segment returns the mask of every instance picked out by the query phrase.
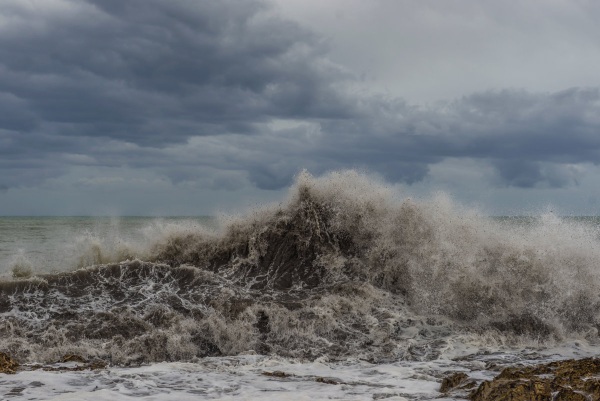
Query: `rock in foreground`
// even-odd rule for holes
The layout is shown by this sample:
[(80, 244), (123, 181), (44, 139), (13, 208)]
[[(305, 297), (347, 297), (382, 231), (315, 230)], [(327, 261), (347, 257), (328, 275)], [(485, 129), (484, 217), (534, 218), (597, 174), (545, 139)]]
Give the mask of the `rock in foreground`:
[(8, 355), (2, 352), (0, 352), (0, 373), (10, 374), (14, 374), (20, 365), (13, 359)]
[(575, 401), (584, 400), (600, 401), (600, 359), (592, 358), (559, 361), (537, 366), (508, 368), (491, 381), (484, 381), (471, 395), (471, 401), (544, 401), (549, 400), (562, 401), (571, 400)]

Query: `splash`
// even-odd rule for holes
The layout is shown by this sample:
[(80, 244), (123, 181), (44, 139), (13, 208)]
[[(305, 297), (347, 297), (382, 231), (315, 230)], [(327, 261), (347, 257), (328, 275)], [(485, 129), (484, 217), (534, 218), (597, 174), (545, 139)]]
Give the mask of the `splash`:
[(33, 266), (29, 259), (24, 254), (23, 250), (20, 250), (17, 254), (13, 256), (11, 261), (9, 262), (10, 268), (11, 273), (13, 278), (18, 279), (23, 279), (31, 277), (33, 273)]
[[(315, 178), (306, 173), (300, 175), (285, 202), (243, 216), (224, 219), (217, 231), (196, 227), (151, 229), (154, 242), (122, 261), (84, 268), (70, 273), (43, 275), (34, 279), (0, 283), (0, 347), (23, 360), (55, 360), (63, 353), (78, 353), (88, 357), (99, 357), (116, 364), (189, 360), (211, 355), (235, 355), (251, 352), (308, 359), (326, 356), (331, 359), (358, 358), (375, 361), (436, 358), (459, 341), (501, 344), (522, 342), (547, 343), (579, 338), (597, 341), (600, 285), (596, 264), (600, 257), (597, 226), (545, 215), (522, 224), (485, 218), (456, 206), (444, 195), (420, 202), (401, 198), (390, 189), (350, 170)], [(91, 263), (105, 263), (102, 255), (92, 256)]]

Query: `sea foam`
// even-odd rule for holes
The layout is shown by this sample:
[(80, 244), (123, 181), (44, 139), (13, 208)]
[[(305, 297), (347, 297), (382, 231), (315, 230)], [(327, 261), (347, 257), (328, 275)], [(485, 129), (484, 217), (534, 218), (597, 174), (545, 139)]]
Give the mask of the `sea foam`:
[(97, 241), (86, 266), (75, 271), (37, 275), (36, 279), (0, 282), (0, 347), (22, 361), (54, 361), (69, 352), (122, 365), (167, 361), (193, 361), (209, 356), (228, 356), (252, 353), (310, 360), (325, 358), (332, 361), (352, 358), (375, 362), (402, 360), (433, 360), (461, 348), (464, 344), (494, 346), (525, 344), (558, 344), (578, 339), (594, 343), (598, 339), (600, 276), (596, 268), (600, 255), (597, 226), (556, 217), (550, 214), (522, 222), (491, 219), (461, 208), (443, 195), (420, 201), (406, 199), (386, 186), (352, 170), (315, 178), (306, 173), (300, 174), (285, 201), (236, 217), (223, 218), (214, 226), (157, 226), (147, 229), (148, 241), (117, 252), (105, 252)]

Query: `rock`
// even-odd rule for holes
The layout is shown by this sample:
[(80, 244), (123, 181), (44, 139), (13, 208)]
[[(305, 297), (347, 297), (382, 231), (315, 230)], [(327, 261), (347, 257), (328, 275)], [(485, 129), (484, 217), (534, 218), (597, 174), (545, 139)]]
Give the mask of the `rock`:
[(19, 364), (7, 354), (0, 352), (0, 373), (11, 374), (15, 374), (19, 366)]
[(586, 401), (588, 400), (586, 396), (580, 393), (574, 392), (573, 390), (569, 389), (562, 389), (556, 396), (553, 401)]
[(463, 388), (466, 386), (472, 385), (475, 383), (471, 380), (469, 380), (468, 375), (463, 372), (457, 372), (443, 379), (439, 392), (445, 393), (457, 388)]
[(262, 372), (262, 375), (274, 377), (283, 378), (289, 377), (294, 375), (290, 374), (289, 374), (282, 371), (276, 371), (270, 372), (264, 371), (266, 372)]
[(68, 362), (72, 362), (85, 363), (86, 361), (84, 358), (78, 355), (70, 354), (66, 354), (61, 360), (61, 362), (65, 363)]
[(559, 361), (541, 365), (525, 367), (514, 367), (503, 370), (497, 377), (490, 381), (485, 381), (471, 394), (470, 399), (474, 401), (580, 401), (588, 400), (600, 401), (600, 359), (592, 358)]
[(483, 382), (470, 398), (474, 401), (536, 401), (551, 401), (551, 392), (549, 384), (541, 380), (535, 380), (525, 381), (517, 379), (516, 380), (506, 379), (496, 379), (492, 381)]
[(341, 384), (345, 384), (342, 382), (337, 380), (337, 379), (325, 377), (318, 377), (314, 380), (317, 382), (327, 384), (336, 385)]

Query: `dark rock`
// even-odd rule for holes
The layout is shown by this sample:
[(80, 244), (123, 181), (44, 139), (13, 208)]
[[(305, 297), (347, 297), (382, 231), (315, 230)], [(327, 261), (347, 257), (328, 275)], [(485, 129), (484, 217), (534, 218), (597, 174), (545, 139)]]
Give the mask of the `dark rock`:
[(474, 384), (474, 381), (470, 380), (469, 379), (468, 375), (463, 372), (457, 372), (443, 379), (440, 389), (440, 392), (445, 393), (457, 388), (463, 388), (475, 385)]
[(262, 372), (262, 375), (268, 376), (272, 377), (285, 378), (293, 376), (292, 374), (289, 374), (282, 371), (275, 371), (271, 372)]
[(474, 401), (525, 401), (552, 401), (550, 386), (547, 381), (539, 380), (531, 380), (525, 381), (521, 380), (499, 379), (497, 380), (483, 382), (470, 398)]
[(84, 368), (91, 370), (96, 370), (103, 369), (107, 367), (107, 363), (105, 361), (101, 360), (96, 360), (91, 362), (90, 362), (85, 365)]
[(334, 385), (342, 384), (344, 383), (340, 381), (333, 378), (321, 377), (317, 377), (315, 380), (316, 382)]
[(85, 363), (86, 361), (84, 358), (78, 355), (72, 354), (68, 354), (64, 356), (63, 356), (61, 360), (61, 362), (65, 363), (68, 362), (72, 362)]

